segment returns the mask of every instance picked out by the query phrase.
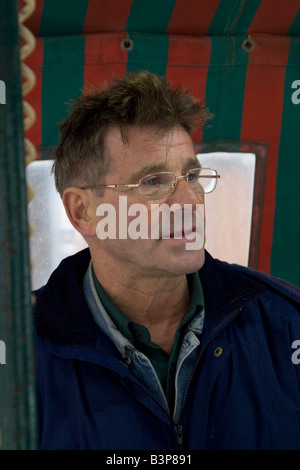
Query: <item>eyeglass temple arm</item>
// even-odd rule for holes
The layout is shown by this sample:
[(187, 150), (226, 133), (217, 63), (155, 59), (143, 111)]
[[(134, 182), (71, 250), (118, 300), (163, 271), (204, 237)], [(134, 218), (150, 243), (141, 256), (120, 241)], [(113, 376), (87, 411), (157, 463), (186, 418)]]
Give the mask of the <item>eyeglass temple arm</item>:
[(117, 188), (118, 187), (134, 188), (139, 187), (139, 183), (135, 183), (137, 184), (102, 184), (86, 186), (81, 188), (82, 189), (94, 188), (99, 187)]
[(220, 178), (220, 175), (199, 175), (200, 178)]
[(116, 187), (132, 188), (139, 187), (139, 183), (135, 183), (137, 184), (114, 184), (98, 185), (100, 186), (113, 188)]

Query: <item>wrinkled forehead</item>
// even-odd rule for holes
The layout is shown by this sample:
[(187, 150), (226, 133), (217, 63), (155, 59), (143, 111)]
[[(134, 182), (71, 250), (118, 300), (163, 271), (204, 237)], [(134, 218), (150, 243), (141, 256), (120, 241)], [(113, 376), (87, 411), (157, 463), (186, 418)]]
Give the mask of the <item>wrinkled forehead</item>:
[(106, 135), (105, 144), (105, 150), (106, 158), (110, 160), (110, 169), (116, 169), (121, 166), (125, 169), (125, 166), (134, 165), (138, 167), (147, 165), (151, 167), (155, 164), (166, 170), (166, 165), (171, 164), (175, 159), (190, 160), (193, 158), (195, 163), (197, 163), (197, 159), (194, 154), (194, 146), (191, 137), (183, 128), (179, 126), (164, 132), (160, 132), (157, 128), (149, 127), (129, 126), (126, 130), (125, 139), (119, 128), (111, 128)]

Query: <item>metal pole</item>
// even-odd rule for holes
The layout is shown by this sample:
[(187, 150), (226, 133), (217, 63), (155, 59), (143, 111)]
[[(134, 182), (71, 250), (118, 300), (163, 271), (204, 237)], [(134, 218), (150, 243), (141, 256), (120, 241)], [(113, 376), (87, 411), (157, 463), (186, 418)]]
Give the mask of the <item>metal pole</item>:
[(18, 0), (0, 0), (0, 215), (1, 219), (0, 224), (0, 450), (37, 450), (37, 412), (33, 333), (28, 232), (26, 176), (25, 171), (24, 138), (18, 22)]

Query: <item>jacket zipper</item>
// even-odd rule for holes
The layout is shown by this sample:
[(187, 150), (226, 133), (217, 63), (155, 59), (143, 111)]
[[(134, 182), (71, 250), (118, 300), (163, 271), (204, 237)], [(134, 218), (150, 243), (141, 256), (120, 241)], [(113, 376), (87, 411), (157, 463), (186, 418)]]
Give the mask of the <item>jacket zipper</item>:
[(182, 448), (183, 440), (182, 429), (182, 425), (175, 425), (175, 429), (177, 437), (178, 442), (180, 447), (181, 450)]
[[(233, 311), (231, 318), (221, 325), (219, 329), (216, 330), (215, 334), (208, 339), (203, 347), (202, 351), (198, 358), (192, 373), (190, 377), (182, 403), (180, 415), (181, 419), (183, 411), (186, 401), (190, 385), (195, 372), (204, 352), (213, 339), (224, 329), (225, 329), (230, 322), (242, 311), (242, 307), (240, 307)], [(169, 410), (162, 406), (162, 405), (151, 392), (151, 391), (147, 389), (144, 385), (133, 377), (134, 376), (129, 375), (128, 378), (134, 382), (139, 386), (149, 395), (153, 398), (153, 399), (167, 415), (173, 423), (173, 420)], [(174, 428), (177, 439), (177, 443), (180, 451), (183, 447), (183, 425), (181, 424), (174, 425)], [(179, 419), (179, 423), (182, 421)]]
[[(160, 407), (167, 415), (170, 419), (172, 423), (173, 421), (169, 409), (163, 407), (161, 403), (159, 402), (155, 396), (149, 389), (136, 379), (133, 376), (129, 375), (128, 378), (135, 383), (144, 390), (147, 394), (151, 396), (151, 397)], [(178, 425), (174, 425), (174, 428), (177, 439), (177, 441), (179, 449), (183, 448), (182, 447), (182, 426)]]
[[(190, 385), (195, 372), (204, 352), (213, 339), (224, 329), (225, 329), (228, 324), (242, 311), (242, 307), (241, 307), (233, 311), (231, 318), (222, 324), (220, 328), (216, 330), (215, 334), (208, 339), (203, 347), (202, 351), (198, 358), (192, 373), (190, 377), (182, 403), (180, 417), (181, 418), (186, 401)], [(161, 403), (157, 399), (153, 393), (145, 386), (131, 375), (128, 375), (128, 378), (135, 383), (145, 391), (159, 406), (167, 415), (173, 423), (173, 421), (169, 409), (163, 407)], [(183, 447), (183, 425), (181, 424), (173, 425), (177, 439), (177, 443), (180, 451)], [(179, 418), (179, 424), (181, 421)]]

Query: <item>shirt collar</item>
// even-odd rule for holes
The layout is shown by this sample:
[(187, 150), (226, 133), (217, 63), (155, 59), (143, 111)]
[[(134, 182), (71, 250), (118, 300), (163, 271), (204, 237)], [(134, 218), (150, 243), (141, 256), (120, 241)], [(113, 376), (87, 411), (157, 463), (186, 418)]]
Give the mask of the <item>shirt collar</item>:
[[(104, 290), (96, 277), (93, 268), (92, 270), (93, 280), (98, 295), (105, 309), (122, 334), (132, 343), (134, 344), (136, 339), (147, 344), (151, 342), (150, 335), (146, 327), (143, 326), (134, 322), (121, 311), (113, 302)], [(190, 322), (196, 314), (204, 308), (204, 299), (202, 287), (198, 272), (195, 272), (187, 275), (188, 284), (190, 293), (190, 303), (188, 309), (179, 326), (180, 330)]]

